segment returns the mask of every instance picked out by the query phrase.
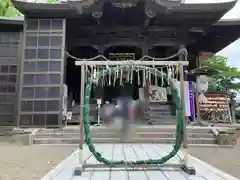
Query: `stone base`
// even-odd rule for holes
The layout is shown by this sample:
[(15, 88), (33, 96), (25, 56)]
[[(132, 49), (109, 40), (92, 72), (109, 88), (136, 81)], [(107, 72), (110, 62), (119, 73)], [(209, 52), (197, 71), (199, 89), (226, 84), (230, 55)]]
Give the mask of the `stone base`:
[(192, 166), (190, 166), (184, 165), (182, 168), (183, 171), (190, 175), (196, 175), (196, 171), (194, 167)]
[(81, 176), (83, 172), (83, 168), (81, 167), (76, 167), (74, 171), (74, 174), (72, 175), (77, 176)]
[(28, 146), (33, 144), (33, 136), (30, 132), (29, 134), (21, 134), (13, 135), (12, 137), (13, 141), (22, 145), (27, 146)]
[(221, 133), (221, 130), (217, 136), (217, 141), (218, 145), (232, 145), (232, 146), (236, 145), (237, 140), (237, 136), (236, 133), (232, 132), (224, 132), (222, 131)]
[(13, 141), (12, 140), (12, 136), (0, 136), (0, 142), (12, 143)]

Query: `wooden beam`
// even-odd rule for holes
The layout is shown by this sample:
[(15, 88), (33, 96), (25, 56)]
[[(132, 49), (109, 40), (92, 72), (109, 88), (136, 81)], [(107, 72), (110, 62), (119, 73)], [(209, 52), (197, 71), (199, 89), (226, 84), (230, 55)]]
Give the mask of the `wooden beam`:
[(86, 59), (85, 61), (84, 59), (81, 61), (75, 61), (75, 65), (77, 66), (88, 65), (96, 65), (100, 66), (101, 65), (105, 66), (107, 65), (111, 66), (122, 65), (135, 65), (150, 66), (157, 65), (161, 66), (172, 65), (181, 65), (186, 66), (190, 63), (187, 61), (138, 61), (140, 60), (132, 61), (105, 61), (89, 61)]
[[(80, 33), (78, 32), (86, 32), (101, 33), (120, 32), (142, 32), (144, 29), (144, 31), (153, 32), (165, 32), (163, 31), (172, 32), (177, 32), (179, 31), (179, 27), (177, 26), (163, 26), (165, 25), (159, 26), (152, 26), (148, 27), (140, 26), (124, 26), (126, 27), (120, 26), (105, 26), (101, 25), (89, 26), (76, 25), (76, 22), (75, 24), (74, 21), (70, 22), (69, 22), (68, 26), (74, 34), (74, 32)], [(194, 26), (188, 31), (193, 32), (202, 32), (204, 31), (204, 27), (200, 26)], [(72, 28), (73, 27), (75, 28)]]
[(109, 46), (127, 46), (125, 45), (132, 46), (136, 46), (140, 47), (143, 46), (147, 46), (150, 48), (154, 46), (175, 46), (179, 45), (179, 40), (175, 38), (147, 38), (143, 39), (139, 38), (123, 38), (105, 37), (107, 38), (100, 37), (82, 38), (78, 38), (74, 37), (76, 38), (71, 38), (67, 39), (67, 43), (68, 47), (81, 46), (92, 46), (96, 45), (96, 46), (100, 45)]
[[(126, 27), (120, 26), (112, 26), (114, 27), (108, 26), (89, 26), (91, 27), (86, 26), (82, 26), (78, 28), (82, 30), (90, 30), (99, 32), (110, 32), (115, 31), (117, 32), (132, 31), (134, 32), (141, 31), (146, 28), (145, 27), (133, 26), (124, 26)], [(178, 29), (178, 27), (170, 26), (150, 26), (152, 27), (147, 27), (146, 30), (151, 31), (177, 31)]]

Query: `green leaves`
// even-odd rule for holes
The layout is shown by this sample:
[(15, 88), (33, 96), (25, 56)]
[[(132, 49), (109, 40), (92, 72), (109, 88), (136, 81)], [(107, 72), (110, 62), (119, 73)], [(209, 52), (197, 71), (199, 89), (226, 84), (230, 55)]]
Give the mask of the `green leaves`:
[[(20, 13), (13, 5), (11, 1), (12, 0), (0, 0), (0, 17), (8, 18), (21, 17), (24, 15)], [(46, 2), (51, 3), (56, 3), (56, 0), (49, 0)]]
[(209, 59), (204, 61), (201, 61), (201, 66), (209, 66), (216, 70), (220, 71), (219, 72), (211, 77), (209, 81), (209, 91), (214, 91), (231, 92), (232, 90), (237, 91), (239, 91), (240, 89), (240, 69), (239, 69), (235, 67), (231, 67), (227, 65), (227, 59), (226, 57), (218, 56), (214, 56)]
[(56, 0), (48, 0), (48, 3), (54, 3), (52, 4), (56, 3)]
[(12, 0), (3, 0), (1, 1), (0, 2), (0, 16), (8, 18), (19, 17), (23, 16), (13, 5), (11, 1)]

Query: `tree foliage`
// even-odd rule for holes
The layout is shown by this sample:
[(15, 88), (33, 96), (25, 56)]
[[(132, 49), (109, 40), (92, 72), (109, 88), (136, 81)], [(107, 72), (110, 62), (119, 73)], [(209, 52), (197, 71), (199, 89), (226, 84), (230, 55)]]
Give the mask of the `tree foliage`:
[(0, 0), (0, 16), (3, 17), (8, 18), (19, 17), (23, 16), (13, 5), (11, 1), (12, 0)]
[[(17, 17), (21, 17), (24, 15), (20, 13), (13, 5), (11, 1), (12, 0), (0, 0), (0, 17), (11, 18)], [(56, 3), (56, 0), (48, 0), (45, 2), (52, 3)]]
[(239, 69), (235, 67), (231, 67), (227, 65), (227, 59), (226, 57), (218, 56), (214, 56), (207, 60), (205, 60), (200, 62), (201, 66), (209, 66), (213, 68), (214, 69), (219, 71), (220, 72), (210, 77), (209, 84), (209, 91), (217, 91), (226, 92), (230, 93), (240, 91), (240, 69)]

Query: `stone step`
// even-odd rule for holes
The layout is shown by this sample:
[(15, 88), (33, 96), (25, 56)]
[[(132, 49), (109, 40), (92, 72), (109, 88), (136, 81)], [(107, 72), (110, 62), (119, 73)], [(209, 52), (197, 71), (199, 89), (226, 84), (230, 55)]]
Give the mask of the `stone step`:
[(170, 115), (146, 115), (142, 118), (147, 119), (149, 119), (155, 121), (176, 121), (177, 119), (177, 117)]
[[(122, 141), (118, 138), (93, 138), (93, 143), (149, 143), (168, 144), (174, 144), (175, 142), (175, 138), (157, 138), (153, 139), (145, 138), (136, 138), (125, 140), (124, 142)], [(78, 144), (80, 141), (80, 139), (78, 138), (37, 138), (33, 140), (33, 144)], [(188, 141), (189, 144), (216, 144), (216, 142), (215, 138), (203, 138), (201, 139), (189, 138)]]
[(156, 112), (162, 112), (166, 111), (167, 112), (171, 112), (176, 111), (171, 108), (167, 108), (155, 107), (149, 107), (148, 106), (147, 111)]
[(172, 111), (174, 108), (171, 106), (156, 105), (148, 105), (147, 109), (150, 110), (167, 110)]
[[(175, 137), (175, 133), (171, 133), (151, 132), (146, 132), (136, 133), (132, 132), (134, 133), (130, 136), (133, 138), (173, 138)], [(81, 135), (78, 133), (37, 133), (35, 136), (35, 138), (45, 138), (49, 137), (50, 138), (62, 138), (60, 137), (69, 138), (77, 138)], [(120, 134), (119, 133), (115, 133), (101, 132), (103, 133), (94, 132), (96, 133), (92, 133), (92, 137), (97, 138), (116, 138), (120, 136)], [(214, 137), (213, 134), (209, 133), (188, 133), (188, 137), (191, 138), (210, 138)]]
[(160, 115), (156, 116), (152, 115), (146, 115), (145, 114), (144, 119), (149, 119), (153, 121), (176, 121), (177, 119), (177, 117), (176, 116), (168, 115)]
[(151, 115), (153, 116), (156, 115), (154, 116), (158, 115), (163, 116), (161, 115), (170, 116), (176, 117), (176, 113), (174, 113), (170, 111), (147, 111), (143, 114), (146, 116)]
[[(80, 112), (80, 108), (79, 105), (74, 105), (76, 106), (72, 107), (72, 111), (75, 112)], [(97, 107), (97, 105), (95, 104), (89, 104), (89, 108), (92, 109), (96, 109)]]
[(152, 114), (148, 114), (150, 115), (145, 115), (144, 114), (143, 119), (149, 119), (153, 121), (175, 121), (177, 120), (177, 116), (171, 115), (173, 114), (167, 114), (169, 115), (165, 114), (166, 115), (161, 114), (163, 115), (159, 114), (158, 115)]
[(1, 127), (0, 125), (0, 132), (9, 132), (13, 131), (14, 127), (8, 126), (3, 126)]
[(27, 133), (27, 131), (23, 129), (19, 129), (14, 127), (6, 127), (2, 126), (4, 127), (0, 127), (0, 136), (12, 136), (18, 134), (23, 134)]
[(151, 109), (152, 108), (147, 108), (146, 112), (170, 112), (176, 114), (176, 111), (172, 109), (159, 109), (155, 108)]
[(156, 117), (160, 116), (161, 118), (161, 116), (164, 117), (164, 116), (169, 117), (174, 117), (173, 113), (172, 112), (168, 112), (166, 111), (164, 112), (149, 112), (146, 114), (145, 115), (145, 116), (152, 117)]
[[(150, 126), (138, 126), (134, 128), (133, 129), (134, 132), (175, 132), (176, 130), (176, 125), (167, 125), (163, 126), (159, 125), (152, 125), (154, 126), (148, 125)], [(73, 133), (79, 133), (80, 126), (74, 126), (72, 127), (68, 127), (61, 129), (39, 129), (38, 133), (43, 132), (49, 133), (50, 132), (54, 132)], [(188, 127), (188, 133), (194, 132), (195, 133), (211, 133), (211, 128), (207, 127)], [(94, 132), (116, 132), (116, 130), (112, 128), (108, 127), (100, 126), (91, 126), (91, 131)]]
[(149, 124), (154, 125), (175, 125), (178, 123), (175, 121), (168, 121), (164, 122), (163, 120), (163, 122), (159, 121), (161, 122), (157, 121), (149, 121)]
[[(73, 115), (71, 119), (72, 120), (68, 120), (68, 123), (71, 123), (80, 124), (79, 115)], [(96, 122), (97, 121), (96, 118), (97, 117), (91, 116), (89, 118), (90, 122)]]
[(149, 112), (151, 113), (146, 113), (145, 112), (144, 117), (153, 118), (161, 119), (160, 118), (168, 119), (172, 119), (176, 117), (177, 117), (177, 116), (169, 112), (155, 112), (153, 113)]
[(149, 123), (147, 124), (156, 125), (161, 125), (165, 126), (166, 125), (170, 125), (174, 126), (177, 125), (177, 120), (173, 120), (165, 119), (166, 120), (162, 119), (164, 120), (149, 119), (143, 119)]

